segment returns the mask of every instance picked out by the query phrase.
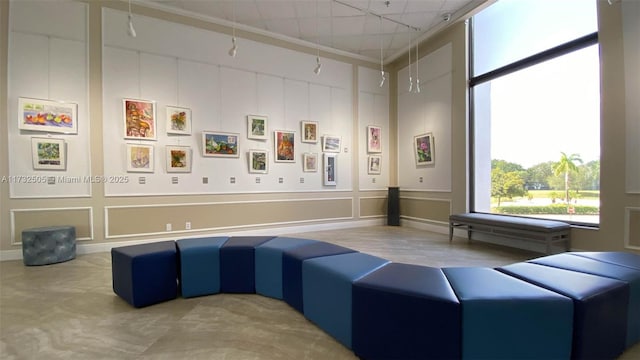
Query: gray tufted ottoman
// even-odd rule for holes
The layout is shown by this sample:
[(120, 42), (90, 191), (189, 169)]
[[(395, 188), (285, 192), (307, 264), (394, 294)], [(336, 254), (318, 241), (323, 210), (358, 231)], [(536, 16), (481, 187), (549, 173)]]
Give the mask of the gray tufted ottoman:
[(25, 266), (35, 265), (45, 265), (67, 261), (75, 258), (76, 252), (76, 244), (75, 227), (71, 226), (54, 226), (41, 228), (23, 229), (22, 234), (23, 260)]

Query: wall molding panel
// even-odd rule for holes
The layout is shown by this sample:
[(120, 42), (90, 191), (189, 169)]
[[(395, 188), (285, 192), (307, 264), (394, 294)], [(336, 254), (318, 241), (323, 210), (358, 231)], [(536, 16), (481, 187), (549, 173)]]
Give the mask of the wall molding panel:
[(89, 241), (94, 240), (93, 208), (89, 207), (62, 207), (58, 208), (40, 208), (18, 209), (10, 209), (10, 219), (11, 245), (22, 245), (20, 238), (22, 230), (29, 228), (70, 225), (76, 227), (76, 241)]

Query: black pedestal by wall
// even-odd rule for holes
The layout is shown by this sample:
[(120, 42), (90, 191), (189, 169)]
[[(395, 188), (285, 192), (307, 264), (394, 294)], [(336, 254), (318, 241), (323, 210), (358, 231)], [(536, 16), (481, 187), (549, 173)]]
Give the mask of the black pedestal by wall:
[(387, 225), (392, 226), (400, 226), (399, 191), (399, 187), (388, 187), (388, 196), (387, 217), (388, 215)]

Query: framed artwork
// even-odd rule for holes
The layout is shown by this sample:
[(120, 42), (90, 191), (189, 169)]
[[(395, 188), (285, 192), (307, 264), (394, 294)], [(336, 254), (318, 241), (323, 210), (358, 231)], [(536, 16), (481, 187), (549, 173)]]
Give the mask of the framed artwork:
[(306, 172), (317, 172), (318, 162), (318, 157), (317, 153), (304, 153), (303, 156), (303, 171)]
[(325, 185), (332, 186), (337, 185), (336, 172), (337, 174), (337, 155), (333, 154), (325, 153), (324, 156), (324, 171), (323, 184)]
[(414, 148), (416, 163), (417, 166), (424, 165), (430, 165), (434, 164), (435, 160), (434, 147), (434, 139), (432, 133), (423, 133), (425, 134), (418, 135), (414, 137)]
[(317, 143), (318, 139), (318, 122), (312, 121), (301, 121), (301, 125), (302, 137), (301, 141), (307, 143)]
[(328, 135), (324, 135), (322, 139), (322, 146), (323, 152), (330, 152), (339, 153), (341, 150), (341, 137), (339, 136)]
[(172, 106), (166, 106), (167, 128), (167, 134), (187, 135), (191, 135), (191, 109), (187, 108)]
[(249, 173), (259, 173), (264, 174), (268, 173), (268, 151), (264, 150), (249, 150), (248, 154), (249, 164)]
[(381, 144), (381, 127), (377, 126), (369, 125), (367, 128), (367, 153), (382, 153)]
[(126, 144), (126, 156), (127, 172), (145, 172), (154, 173), (154, 148), (152, 145), (132, 144)]
[(192, 154), (192, 148), (188, 146), (179, 146), (168, 145), (166, 148), (166, 171), (169, 173), (191, 173)]
[(235, 133), (214, 132), (210, 131), (202, 131), (202, 144), (203, 156), (208, 157), (239, 157), (239, 134)]
[(32, 145), (32, 156), (33, 168), (36, 170), (66, 170), (66, 145), (64, 139), (44, 138), (31, 137)]
[(295, 162), (295, 145), (294, 138), (295, 132), (289, 131), (276, 130), (274, 133), (275, 142), (274, 140), (274, 151), (276, 155), (275, 162), (288, 162), (292, 163)]
[(247, 115), (247, 128), (248, 132), (247, 136), (249, 139), (264, 140), (268, 140), (267, 125), (267, 117), (258, 115)]
[(126, 139), (157, 140), (156, 105), (154, 101), (127, 99), (123, 99), (124, 137)]
[(48, 100), (19, 97), (18, 102), (18, 128), (21, 130), (39, 131), (51, 133), (77, 134), (77, 113), (78, 105), (74, 103), (68, 103)]
[(369, 156), (368, 157), (368, 174), (381, 174), (381, 165), (382, 157), (379, 155), (371, 155)]

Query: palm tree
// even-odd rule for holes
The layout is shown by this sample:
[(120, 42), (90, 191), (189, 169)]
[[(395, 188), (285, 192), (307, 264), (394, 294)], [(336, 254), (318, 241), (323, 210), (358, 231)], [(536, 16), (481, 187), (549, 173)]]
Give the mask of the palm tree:
[(560, 161), (559, 161), (553, 165), (553, 170), (555, 175), (557, 176), (564, 173), (565, 193), (565, 199), (568, 205), (569, 201), (569, 171), (578, 171), (578, 168), (575, 162), (584, 163), (578, 154), (574, 154), (568, 155), (562, 151)]

